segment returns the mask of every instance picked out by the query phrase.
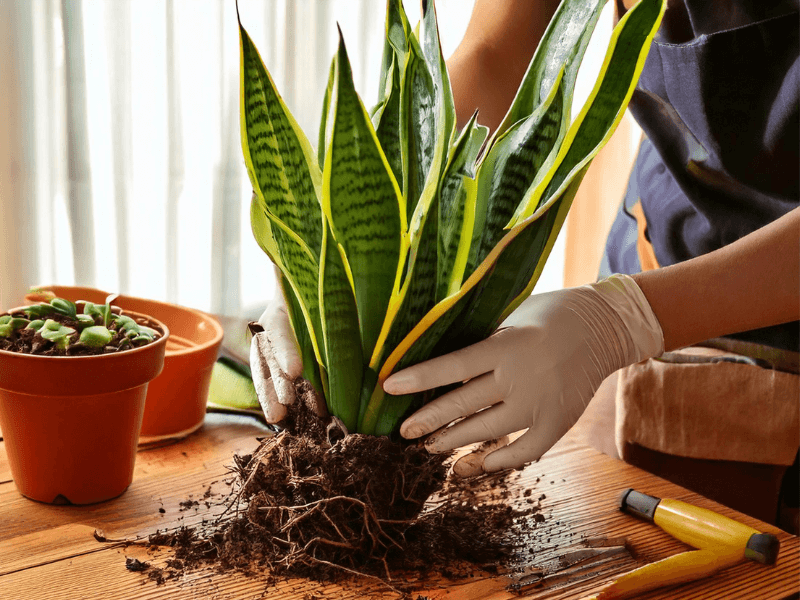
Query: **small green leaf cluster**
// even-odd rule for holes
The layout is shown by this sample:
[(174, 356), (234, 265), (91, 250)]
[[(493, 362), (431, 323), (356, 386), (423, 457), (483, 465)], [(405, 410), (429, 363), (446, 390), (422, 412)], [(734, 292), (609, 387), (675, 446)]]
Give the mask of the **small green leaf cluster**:
[(578, 69), (605, 0), (563, 0), (541, 41), (505, 119), (491, 137), (474, 115), (459, 133), (449, 77), (441, 50), (433, 1), (423, 3), (422, 25), (412, 29), (400, 0), (388, 0), (378, 104), (368, 112), (356, 92), (345, 45), (341, 38), (329, 74), (316, 153), (282, 100), (250, 37), (240, 24), (242, 150), (253, 190), (251, 223), (255, 239), (281, 272), (280, 282), (304, 365), (303, 375), (326, 400), (328, 409), (352, 431), (380, 435), (394, 432), (405, 414), (424, 401), (420, 396), (386, 397), (381, 385), (391, 372), (485, 339), (530, 294), (547, 259), (588, 165), (621, 120), (665, 8), (665, 0), (641, 0), (621, 19), (614, 32), (597, 83), (581, 111), (572, 119), (572, 100)]
[[(0, 316), (0, 338), (11, 338), (14, 333), (22, 329), (31, 330), (43, 340), (52, 344), (56, 349), (64, 351), (79, 344), (86, 348), (119, 351), (151, 343), (160, 336), (158, 332), (151, 328), (139, 324), (127, 315), (115, 314), (110, 303), (100, 304), (84, 301), (74, 302), (60, 298), (53, 298), (50, 302), (31, 305), (20, 310), (27, 318), (9, 315)], [(115, 346), (109, 347), (118, 332), (121, 339)], [(83, 310), (79, 312), (81, 305)]]

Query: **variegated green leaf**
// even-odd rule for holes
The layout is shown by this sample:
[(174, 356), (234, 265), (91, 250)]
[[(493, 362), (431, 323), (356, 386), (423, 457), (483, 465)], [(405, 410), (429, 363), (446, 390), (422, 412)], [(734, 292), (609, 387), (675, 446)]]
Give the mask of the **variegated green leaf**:
[(403, 182), (403, 163), (402, 158), (403, 146), (401, 138), (400, 124), (401, 116), (400, 112), (401, 104), (400, 71), (397, 63), (393, 61), (390, 66), (390, 76), (387, 82), (387, 91), (385, 103), (380, 107), (380, 113), (373, 116), (377, 137), (391, 168), (393, 174), (399, 185)]
[(411, 33), (411, 28), (401, 0), (387, 0), (384, 46), (378, 91), (379, 95), (378, 105), (385, 103), (387, 84), (390, 66), (394, 62), (401, 71), (406, 60), (406, 54), (408, 50), (408, 40)]
[(403, 155), (403, 194), (406, 202), (407, 218), (409, 222), (424, 190), (427, 178), (434, 160), (436, 141), (435, 91), (434, 84), (418, 44), (412, 36), (406, 61), (401, 89), (401, 137), (405, 145)]
[(641, 0), (623, 16), (613, 33), (606, 56), (595, 86), (582, 110), (570, 128), (548, 175), (531, 191), (515, 217), (517, 221), (526, 218), (558, 196), (571, 180), (597, 153), (612, 135), (623, 115), (645, 61), (648, 48), (665, 9), (662, 0)]
[(273, 82), (248, 34), (240, 24), (241, 72), (241, 104), (240, 108), (243, 152), (253, 188), (263, 199), (267, 210), (296, 234), (311, 250), (315, 258), (318, 258), (322, 236), (319, 198), (321, 175), (316, 158), (307, 139), (278, 94)]
[(335, 239), (344, 249), (348, 261), (357, 304), (364, 357), (371, 356), (383, 323), (391, 295), (399, 289), (399, 265), (405, 254), (405, 208), (399, 188), (377, 139), (369, 117), (356, 93), (344, 43), (340, 36), (330, 114), (330, 137), (325, 160), (323, 191), (323, 207), (332, 226)]
[(329, 411), (341, 419), (349, 431), (356, 431), (359, 408), (358, 400), (360, 396), (364, 363), (356, 302), (347, 274), (342, 248), (337, 244), (327, 227), (323, 239), (322, 253), (324, 257), (320, 267), (319, 296), (322, 329), (328, 378), (327, 403)]
[(393, 299), (394, 304), (387, 313), (387, 319), (384, 326), (389, 329), (379, 339), (378, 344), (369, 363), (373, 368), (377, 369), (381, 361), (408, 333), (414, 326), (434, 305), (436, 301), (438, 223), (438, 208), (434, 205), (425, 215), (421, 231), (410, 248), (407, 271), (400, 293)]
[(327, 135), (328, 115), (330, 108), (330, 102), (333, 89), (335, 70), (335, 57), (331, 62), (329, 70), (329, 74), (324, 97), (318, 137), (318, 150), (317, 148), (318, 162), (321, 170), (324, 166), (324, 161), (327, 144)]
[[(438, 303), (400, 343), (383, 364), (373, 396), (365, 411), (365, 422), (383, 413), (380, 403), (387, 401), (378, 389), (389, 375), (396, 370), (486, 337), (499, 322), (529, 294), (548, 255), (574, 195), (591, 159), (610, 136), (620, 119), (643, 66), (650, 44), (660, 22), (665, 6), (664, 0), (640, 0), (636, 7), (627, 13), (615, 30), (599, 81), (582, 112), (566, 136), (556, 164), (550, 172), (554, 176), (564, 173), (553, 193), (534, 213), (517, 222), (495, 246), (457, 293)], [(576, 146), (583, 159), (576, 161), (571, 149), (579, 133), (588, 137)], [(589, 114), (595, 114), (590, 124), (583, 124)], [(541, 184), (548, 186), (552, 177)]]
[(478, 168), (476, 214), (467, 274), (471, 273), (504, 234), (504, 230), (557, 141), (568, 117), (564, 112), (563, 77), (559, 76), (549, 94), (533, 113), (515, 124), (496, 140)]
[(454, 323), (447, 331), (433, 351), (432, 355), (441, 355), (477, 342), (487, 337), (499, 326), (508, 306), (537, 280), (546, 261), (584, 175), (585, 169), (571, 181), (561, 197), (543, 215), (519, 233), (498, 258), (495, 265), (475, 287), (464, 309), (464, 314), (469, 316)]
[(278, 280), (284, 299), (291, 325), (297, 341), (303, 366), (302, 377), (310, 383), (320, 397), (327, 397), (327, 392), (320, 375), (320, 368), (315, 350), (315, 342), (312, 338), (298, 298), (285, 276), (281, 274)]
[[(437, 148), (435, 152), (439, 157), (438, 167), (441, 172), (444, 168), (450, 145), (455, 134), (456, 122), (455, 104), (446, 64), (441, 48), (435, 4), (431, 1), (423, 0), (422, 5), (423, 12), (421, 46), (422, 53), (425, 59), (434, 84), (437, 110), (436, 115), (436, 121), (437, 131), (436, 136)], [(431, 173), (429, 180), (439, 179), (439, 173)]]
[(458, 290), (462, 283), (472, 236), (474, 220), (474, 210), (477, 190), (475, 180), (475, 162), (489, 129), (476, 124), (477, 112), (465, 126), (452, 150), (442, 181), (439, 194), (439, 214), (437, 285), (437, 301), (441, 300)]
[[(251, 226), (256, 240), (262, 249), (281, 271), (298, 302), (298, 307), (305, 323), (305, 331), (308, 335), (308, 341), (304, 336), (302, 327), (297, 322), (295, 332), (301, 347), (301, 354), (304, 358), (308, 353), (308, 345), (302, 345), (309, 341), (316, 361), (324, 365), (323, 357), (318, 342), (321, 331), (318, 301), (318, 264), (307, 246), (268, 211), (262, 197), (254, 192), (252, 197), (250, 215)], [(295, 309), (293, 321), (300, 321)]]
[(607, 0), (562, 0), (540, 42), (509, 110), (495, 135), (499, 137), (513, 125), (531, 114), (552, 89), (561, 69), (565, 67), (564, 82), (564, 96), (566, 100), (566, 114), (569, 115), (571, 103), (577, 72), (603, 6)]

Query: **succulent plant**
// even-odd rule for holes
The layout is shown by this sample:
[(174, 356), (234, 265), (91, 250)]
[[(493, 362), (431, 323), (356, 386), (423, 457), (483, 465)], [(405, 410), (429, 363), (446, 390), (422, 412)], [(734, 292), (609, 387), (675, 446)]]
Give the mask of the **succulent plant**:
[(377, 107), (368, 112), (356, 92), (342, 35), (330, 70), (316, 152), (283, 102), (250, 37), (240, 23), (242, 151), (253, 188), (251, 223), (256, 241), (281, 271), (280, 281), (304, 363), (303, 376), (325, 397), (329, 410), (351, 430), (371, 434), (393, 433), (403, 415), (425, 399), (418, 396), (386, 397), (381, 384), (393, 371), (484, 339), (531, 293), (591, 160), (610, 137), (622, 117), (665, 9), (665, 0), (642, 0), (621, 19), (614, 31), (596, 85), (575, 120), (570, 119), (576, 74), (605, 0), (563, 0), (537, 49), (506, 118), (487, 142), (487, 131), (474, 116), (459, 133), (447, 69), (441, 52), (433, 1), (424, 2), (421, 29), (412, 29), (400, 0), (388, 0), (384, 50)]
[[(20, 310), (29, 318), (24, 318), (10, 314), (0, 316), (0, 338), (10, 338), (21, 329), (32, 330), (43, 340), (50, 343), (59, 350), (65, 351), (77, 345), (93, 349), (103, 349), (107, 351), (117, 351), (150, 343), (159, 337), (159, 333), (153, 329), (139, 324), (127, 315), (114, 314), (110, 302), (102, 305), (83, 301), (75, 303), (65, 299), (53, 297), (49, 301), (25, 307)], [(115, 345), (111, 345), (116, 331), (120, 331), (123, 338)], [(79, 306), (83, 306), (83, 314), (79, 312)]]

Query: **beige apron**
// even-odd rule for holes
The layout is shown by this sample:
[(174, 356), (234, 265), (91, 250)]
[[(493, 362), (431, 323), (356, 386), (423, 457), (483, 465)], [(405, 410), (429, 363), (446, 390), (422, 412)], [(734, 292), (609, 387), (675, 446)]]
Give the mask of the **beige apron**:
[[(800, 354), (734, 340), (720, 339), (707, 342), (624, 368), (616, 374), (616, 391), (611, 384), (606, 386), (606, 394), (615, 398), (615, 445), (620, 458), (764, 520), (774, 522), (783, 473), (795, 460), (800, 442)], [(658, 268), (658, 262), (646, 235), (646, 221), (638, 203), (632, 211), (638, 223), (637, 251), (643, 270)]]

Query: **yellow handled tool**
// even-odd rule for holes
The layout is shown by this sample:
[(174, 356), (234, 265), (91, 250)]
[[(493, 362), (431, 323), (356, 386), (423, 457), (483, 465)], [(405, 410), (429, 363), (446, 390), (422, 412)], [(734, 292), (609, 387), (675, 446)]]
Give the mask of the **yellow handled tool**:
[(718, 571), (748, 559), (769, 565), (776, 563), (779, 550), (779, 540), (774, 535), (761, 532), (715, 512), (673, 499), (659, 499), (628, 488), (622, 495), (619, 506), (622, 511), (653, 522), (675, 538), (698, 549), (667, 558), (627, 573), (587, 600), (615, 600), (633, 597), (646, 591), (664, 586), (688, 582), (712, 575)]

